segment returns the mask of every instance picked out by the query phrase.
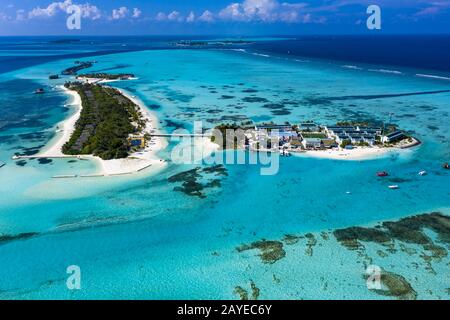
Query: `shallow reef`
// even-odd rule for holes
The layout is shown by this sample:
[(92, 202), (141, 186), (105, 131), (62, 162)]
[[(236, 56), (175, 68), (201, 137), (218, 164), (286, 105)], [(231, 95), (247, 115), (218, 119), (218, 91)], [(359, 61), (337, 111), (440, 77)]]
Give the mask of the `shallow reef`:
[(260, 252), (259, 256), (264, 264), (273, 264), (279, 260), (280, 260), (286, 256), (286, 252), (283, 248), (283, 242), (278, 241), (259, 240), (250, 244), (244, 244), (236, 248), (237, 251), (241, 253), (241, 252), (258, 249)]
[(352, 247), (355, 241), (386, 243), (396, 240), (404, 242), (422, 245), (430, 245), (433, 241), (424, 233), (424, 229), (430, 229), (436, 233), (440, 242), (450, 243), (450, 218), (440, 213), (430, 213), (401, 219), (397, 221), (384, 222), (374, 228), (357, 227), (335, 230), (334, 234), (337, 240), (343, 245)]
[(18, 160), (20, 161), (16, 161), (16, 165), (21, 166), (19, 167), (24, 167), (27, 163), (27, 161), (23, 160)]
[(234, 292), (234, 294), (238, 295), (240, 298), (240, 300), (258, 300), (258, 299), (260, 295), (260, 290), (256, 285), (253, 280), (250, 280), (251, 297), (249, 294), (248, 290), (245, 289), (240, 286), (236, 286)]
[(220, 99), (224, 100), (228, 100), (233, 99), (236, 97), (229, 95), (222, 95), (220, 98)]
[(173, 190), (178, 192), (182, 192), (190, 196), (196, 196), (200, 198), (207, 198), (203, 191), (206, 189), (217, 188), (221, 188), (221, 179), (216, 178), (219, 176), (223, 176), (223, 177), (228, 175), (227, 171), (225, 167), (221, 165), (214, 165), (216, 166), (207, 167), (203, 168), (199, 167), (183, 172), (174, 175), (168, 178), (169, 183), (181, 183), (181, 186), (176, 186)]
[(21, 240), (30, 238), (38, 235), (38, 233), (19, 233), (21, 234), (13, 235), (0, 235), (0, 245), (5, 243), (17, 240)]
[(380, 278), (381, 284), (382, 289), (371, 289), (375, 292), (380, 295), (392, 297), (396, 298), (400, 300), (417, 300), (417, 292), (413, 288), (409, 282), (402, 276), (388, 271), (382, 270)]
[(245, 97), (241, 100), (248, 103), (265, 103), (269, 101), (265, 98), (259, 97)]
[(38, 161), (38, 163), (42, 165), (49, 164), (53, 163), (53, 160), (46, 158), (39, 158)]

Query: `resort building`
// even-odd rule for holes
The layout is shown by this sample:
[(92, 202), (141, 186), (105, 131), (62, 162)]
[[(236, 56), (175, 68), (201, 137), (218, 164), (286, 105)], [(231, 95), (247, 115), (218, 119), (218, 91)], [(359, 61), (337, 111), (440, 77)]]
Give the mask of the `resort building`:
[(258, 131), (264, 130), (268, 131), (277, 130), (281, 132), (288, 132), (292, 131), (292, 126), (289, 124), (279, 125), (273, 124), (269, 124), (267, 125), (259, 125), (255, 126), (255, 130)]
[(330, 126), (325, 128), (325, 132), (331, 137), (335, 139), (337, 143), (341, 144), (344, 141), (349, 141), (353, 144), (367, 143), (372, 146), (377, 141), (377, 137), (380, 137), (382, 133), (382, 128), (376, 127), (347, 126)]
[(382, 140), (383, 143), (390, 143), (394, 142), (407, 138), (407, 136), (401, 131), (396, 131), (392, 133), (383, 137)]
[(315, 123), (311, 122), (306, 122), (304, 123), (300, 123), (298, 127), (300, 131), (315, 132), (320, 132), (321, 130), (319, 125)]
[(338, 147), (338, 145), (336, 141), (333, 139), (331, 138), (321, 139), (322, 145), (322, 147), (326, 149), (331, 149), (337, 147)]
[(304, 140), (303, 138), (302, 144), (304, 148), (305, 149), (309, 150), (314, 149), (312, 150), (317, 150), (322, 148), (322, 139), (318, 138), (305, 138)]

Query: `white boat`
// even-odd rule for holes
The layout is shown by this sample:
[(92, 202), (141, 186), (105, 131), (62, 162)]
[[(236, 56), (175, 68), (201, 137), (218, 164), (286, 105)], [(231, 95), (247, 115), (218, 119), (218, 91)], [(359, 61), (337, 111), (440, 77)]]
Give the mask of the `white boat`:
[(399, 189), (399, 186), (397, 185), (393, 185), (389, 186), (390, 189), (395, 190), (395, 189)]
[(422, 171), (418, 173), (419, 176), (423, 176), (427, 175), (427, 172), (426, 171)]

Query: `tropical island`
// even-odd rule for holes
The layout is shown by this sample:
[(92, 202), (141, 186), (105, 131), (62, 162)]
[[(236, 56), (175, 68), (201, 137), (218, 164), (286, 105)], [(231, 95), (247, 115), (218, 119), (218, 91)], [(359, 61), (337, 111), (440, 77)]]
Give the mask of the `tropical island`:
[(135, 75), (134, 74), (122, 73), (118, 74), (98, 73), (89, 73), (85, 74), (82, 74), (77, 76), (77, 80), (85, 80), (83, 81), (92, 80), (105, 81), (124, 80), (128, 80), (135, 79)]
[[(293, 153), (301, 153), (318, 157), (359, 160), (383, 154), (394, 149), (406, 149), (419, 145), (421, 142), (393, 124), (385, 124), (360, 121), (344, 121), (331, 125), (320, 125), (313, 121), (307, 121), (296, 124), (287, 123), (281, 124), (267, 123), (256, 125), (250, 123), (236, 124), (221, 124), (214, 129), (211, 140), (217, 144), (223, 149), (244, 149), (252, 151), (260, 151), (279, 152), (284, 156), (289, 156)], [(233, 133), (239, 130), (241, 134), (231, 135), (227, 134), (230, 129)], [(221, 139), (217, 137), (226, 137)]]
[(93, 66), (95, 62), (88, 61), (84, 62), (80, 61), (75, 61), (75, 66), (65, 69), (62, 73), (62, 75), (75, 75), (81, 70), (89, 68)]
[[(159, 171), (167, 164), (156, 154), (167, 146), (166, 138), (160, 135), (158, 127), (159, 121), (145, 106), (138, 98), (120, 90), (96, 82), (84, 81), (72, 81), (60, 87), (71, 98), (67, 106), (74, 110), (71, 116), (59, 123), (56, 127), (55, 137), (43, 148), (38, 153), (31, 155), (15, 153), (14, 160), (37, 159), (44, 161), (67, 158), (71, 161), (86, 160), (93, 160), (99, 164), (99, 170), (94, 174), (86, 176), (80, 176), (76, 173), (68, 175), (57, 176), (53, 178), (67, 178), (108, 176), (130, 174), (145, 171)], [(115, 78), (116, 75), (101, 74), (106, 78)]]
[(73, 133), (70, 139), (62, 148), (63, 153), (67, 155), (81, 155), (92, 154), (105, 160), (126, 158), (136, 146), (145, 147), (150, 138), (149, 132), (144, 134), (145, 124), (145, 119), (136, 104), (121, 94), (118, 90), (100, 85), (77, 82), (67, 82), (64, 87), (77, 92), (80, 95), (83, 107)]
[(174, 43), (174, 46), (181, 47), (202, 47), (213, 46), (224, 47), (222, 46), (249, 45), (255, 42), (240, 39), (238, 40), (207, 40), (203, 41), (197, 40), (182, 40)]

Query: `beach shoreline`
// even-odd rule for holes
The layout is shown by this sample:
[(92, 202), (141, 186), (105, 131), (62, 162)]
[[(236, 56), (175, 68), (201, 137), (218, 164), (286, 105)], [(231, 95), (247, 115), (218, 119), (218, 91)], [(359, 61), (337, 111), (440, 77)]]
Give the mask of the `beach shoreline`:
[[(167, 147), (168, 143), (163, 137), (151, 137), (150, 145), (143, 150), (130, 154), (129, 157), (122, 159), (104, 160), (99, 157), (91, 155), (66, 155), (62, 152), (62, 148), (69, 140), (75, 129), (75, 126), (81, 114), (82, 106), (82, 101), (80, 95), (75, 91), (62, 87), (64, 92), (72, 98), (68, 105), (72, 106), (77, 109), (70, 117), (57, 124), (57, 135), (37, 154), (32, 158), (74, 158), (90, 160), (94, 161), (98, 167), (98, 171), (92, 176), (114, 176), (132, 174), (144, 171), (147, 171), (151, 169), (152, 173), (158, 172), (166, 167), (167, 163), (158, 157), (157, 153)], [(137, 105), (146, 121), (145, 133), (158, 133), (158, 118), (149, 111), (139, 99), (120, 90), (120, 93)]]
[(356, 161), (373, 160), (381, 158), (386, 157), (396, 152), (400, 152), (400, 149), (392, 148), (356, 148), (351, 150), (339, 150), (341, 149), (326, 150), (308, 151), (297, 153), (293, 152), (292, 154), (296, 156), (302, 156), (306, 157), (323, 159), (338, 160)]

